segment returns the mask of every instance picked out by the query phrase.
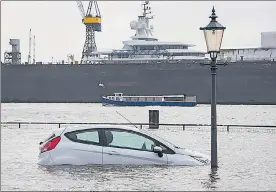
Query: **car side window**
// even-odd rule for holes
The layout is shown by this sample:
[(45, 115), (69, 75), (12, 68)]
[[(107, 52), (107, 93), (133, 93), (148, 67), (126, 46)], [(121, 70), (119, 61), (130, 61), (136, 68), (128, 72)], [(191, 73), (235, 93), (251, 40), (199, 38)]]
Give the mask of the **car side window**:
[(144, 151), (153, 151), (153, 146), (155, 145), (154, 141), (148, 138), (134, 132), (132, 132), (121, 130), (105, 130), (105, 131), (107, 146), (111, 147), (115, 147), (122, 148), (139, 150)]
[(100, 144), (99, 138), (99, 134), (98, 130), (83, 130), (85, 131), (77, 132), (73, 132), (65, 134), (66, 137), (71, 140), (75, 142), (85, 143), (89, 144), (93, 144), (97, 145)]

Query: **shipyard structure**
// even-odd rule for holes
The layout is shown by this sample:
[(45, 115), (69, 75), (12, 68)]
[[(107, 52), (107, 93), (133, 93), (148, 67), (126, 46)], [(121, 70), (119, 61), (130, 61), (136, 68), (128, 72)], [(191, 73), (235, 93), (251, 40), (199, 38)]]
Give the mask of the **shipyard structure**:
[(276, 32), (264, 32), (262, 33), (261, 34), (261, 46), (259, 47), (238, 48), (231, 48), (225, 49), (227, 48), (222, 48), (220, 53), (217, 57), (221, 60), (233, 62), (242, 61), (260, 61), (264, 60), (271, 61), (276, 61)]
[[(92, 4), (98, 9), (97, 3), (91, 1), (85, 14), (81, 1), (76, 1), (82, 16), (82, 20), (86, 27), (86, 38), (80, 62), (75, 61), (73, 55), (67, 56), (70, 60), (57, 63), (46, 63), (39, 61), (35, 61), (35, 53), (31, 61), (31, 51), (29, 51), (28, 62), (21, 62), (20, 44), (19, 40), (11, 40), (12, 51), (5, 53), (5, 61), (1, 65), (1, 102), (100, 102), (103, 95), (112, 95), (116, 93), (124, 93), (124, 95), (174, 95), (183, 94), (196, 96), (197, 103), (210, 103), (211, 97), (211, 78), (209, 62), (208, 55), (204, 52), (191, 49), (194, 45), (177, 42), (167, 42), (159, 41), (152, 33), (153, 27), (149, 22), (152, 17), (148, 1), (143, 4), (143, 11), (136, 21), (130, 21), (130, 28), (135, 31), (135, 35), (129, 40), (123, 41), (123, 48), (119, 50), (114, 50), (102, 52), (97, 50), (95, 38), (95, 31), (101, 32), (101, 17), (98, 10), (97, 15), (91, 15)], [(218, 57), (218, 65), (217, 82), (217, 103), (222, 104), (276, 104), (276, 32), (263, 32), (261, 36), (261, 46), (252, 48), (222, 49)]]

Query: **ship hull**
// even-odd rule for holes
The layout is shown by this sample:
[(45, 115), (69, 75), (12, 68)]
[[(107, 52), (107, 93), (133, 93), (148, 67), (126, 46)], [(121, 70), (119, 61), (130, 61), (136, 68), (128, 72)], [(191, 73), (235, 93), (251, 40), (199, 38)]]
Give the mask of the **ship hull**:
[(118, 101), (105, 98), (107, 97), (102, 97), (102, 105), (105, 106), (135, 106), (139, 107), (150, 106), (159, 106), (176, 107), (194, 107), (196, 106), (196, 102), (168, 102), (164, 101), (158, 102), (138, 101), (137, 102), (127, 101)]
[[(180, 94), (193, 95), (197, 96), (197, 104), (210, 103), (211, 99), (211, 74), (209, 66), (201, 66), (198, 62), (193, 63), (187, 62), (172, 64), (161, 64), (153, 63), (149, 64), (87, 65), (1, 65), (1, 102), (20, 102), (45, 103), (49, 102), (53, 103), (80, 102), (101, 102), (101, 96), (106, 95), (110, 95), (116, 92), (122, 92), (128, 95), (169, 95)], [(276, 104), (276, 62), (266, 61), (261, 62), (250, 62), (234, 63), (224, 66), (218, 66), (217, 75), (217, 104)], [(105, 86), (98, 86), (102, 84)]]

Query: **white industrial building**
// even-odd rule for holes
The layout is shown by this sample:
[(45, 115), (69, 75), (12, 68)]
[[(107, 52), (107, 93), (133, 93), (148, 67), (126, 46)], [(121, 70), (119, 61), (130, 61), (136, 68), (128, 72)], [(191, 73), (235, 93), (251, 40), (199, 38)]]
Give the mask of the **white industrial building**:
[(249, 48), (232, 48), (230, 49), (222, 48), (220, 54), (218, 55), (218, 59), (221, 60), (225, 60), (234, 62), (237, 61), (246, 61), (259, 60), (263, 60), (276, 61), (276, 32), (262, 32), (261, 35), (261, 47)]

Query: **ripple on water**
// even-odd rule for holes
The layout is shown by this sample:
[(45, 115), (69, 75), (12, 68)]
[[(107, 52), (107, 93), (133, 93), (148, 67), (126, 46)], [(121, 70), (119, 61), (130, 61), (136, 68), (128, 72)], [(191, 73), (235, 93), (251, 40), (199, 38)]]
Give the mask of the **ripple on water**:
[[(275, 163), (276, 155), (274, 147), (276, 143), (276, 133), (248, 132), (231, 131), (228, 133), (224, 131), (218, 132), (218, 151), (219, 169), (211, 170), (209, 166), (192, 167), (184, 166), (171, 167), (161, 166), (63, 166), (53, 166), (47, 167), (37, 165), (38, 143), (50, 132), (51, 126), (36, 125), (31, 127), (25, 126), (19, 127), (1, 126), (1, 190), (55, 190), (59, 191), (80, 190), (150, 190), (154, 191), (205, 190), (276, 190), (276, 170)], [(89, 122), (96, 122), (104, 120), (112, 122), (116, 119), (120, 122), (127, 122), (115, 113), (116, 109), (133, 122), (147, 122), (149, 108), (116, 108), (105, 108), (91, 104), (72, 105), (68, 104), (36, 104), (2, 105), (2, 121), (22, 121)], [(262, 107), (242, 106), (218, 106), (219, 115), (218, 120), (221, 124), (225, 123), (262, 124), (262, 122), (269, 124), (276, 124), (276, 108), (267, 106)], [(175, 143), (180, 146), (198, 150), (204, 153), (210, 154), (210, 132), (197, 130), (182, 131), (181, 129), (159, 130), (153, 130), (156, 134)], [(196, 123), (209, 123), (209, 118), (210, 109), (208, 105), (189, 109), (160, 108), (160, 121), (164, 123)]]

